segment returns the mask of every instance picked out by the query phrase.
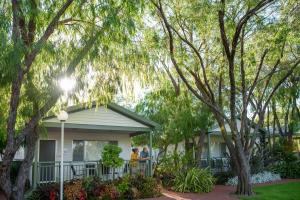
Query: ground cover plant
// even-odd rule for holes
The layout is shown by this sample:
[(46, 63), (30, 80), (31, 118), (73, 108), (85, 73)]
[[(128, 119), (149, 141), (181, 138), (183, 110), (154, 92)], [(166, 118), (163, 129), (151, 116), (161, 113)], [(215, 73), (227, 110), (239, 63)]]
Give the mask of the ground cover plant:
[[(281, 178), (279, 174), (276, 174), (272, 172), (264, 171), (265, 172), (256, 173), (258, 174), (253, 174), (251, 177), (251, 183), (254, 184), (260, 183), (273, 182), (281, 180)], [(227, 181), (226, 185), (230, 185), (234, 186), (238, 184), (238, 180), (237, 176), (232, 178)]]
[(173, 189), (178, 192), (187, 192), (206, 193), (211, 192), (213, 188), (215, 180), (211, 173), (208, 169), (192, 168), (190, 169), (177, 174), (174, 180), (174, 185)]

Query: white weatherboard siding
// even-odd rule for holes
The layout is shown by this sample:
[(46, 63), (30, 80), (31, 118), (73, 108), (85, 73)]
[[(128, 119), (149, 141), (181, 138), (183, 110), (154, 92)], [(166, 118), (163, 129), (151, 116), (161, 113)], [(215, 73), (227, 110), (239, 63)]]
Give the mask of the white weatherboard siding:
[[(222, 157), (221, 152), (221, 144), (224, 143), (225, 143), (224, 140), (221, 135), (211, 135), (211, 143), (210, 148), (211, 152), (211, 157)], [(179, 143), (178, 142), (177, 152), (180, 153), (184, 153), (185, 151), (185, 142), (183, 141)], [(167, 150), (169, 154), (170, 153), (173, 153), (175, 146), (176, 145), (170, 145)], [(204, 141), (204, 143), (207, 143), (207, 136)], [(198, 137), (195, 137), (195, 140), (198, 141)], [(205, 152), (201, 153), (204, 154), (204, 153)], [(204, 156), (206, 155), (201, 155)], [(227, 151), (228, 153), (228, 150)]]
[[(64, 146), (64, 160), (67, 161), (72, 161), (73, 155), (73, 150), (72, 148), (73, 140), (90, 140), (111, 141), (118, 141), (118, 146), (122, 148), (122, 152), (120, 155), (123, 159), (128, 160), (130, 159), (131, 147), (131, 140), (129, 134), (130, 133), (108, 133), (110, 132), (105, 133), (81, 132), (74, 132), (66, 130), (65, 129)], [(60, 131), (49, 131), (46, 136), (42, 136), (41, 135), (40, 140), (56, 140), (56, 146), (55, 159), (56, 161), (60, 161), (61, 155), (60, 151), (61, 152), (60, 148), (61, 144), (60, 139), (61, 138)]]
[[(148, 128), (147, 126), (134, 120), (116, 112), (108, 108), (101, 106), (102, 107), (88, 109), (79, 111), (77, 112), (69, 113), (69, 116), (67, 122), (69, 124), (76, 124), (95, 125), (115, 126), (134, 127), (139, 127)], [(59, 123), (58, 119), (55, 117), (53, 118), (44, 120), (44, 122), (54, 122)]]

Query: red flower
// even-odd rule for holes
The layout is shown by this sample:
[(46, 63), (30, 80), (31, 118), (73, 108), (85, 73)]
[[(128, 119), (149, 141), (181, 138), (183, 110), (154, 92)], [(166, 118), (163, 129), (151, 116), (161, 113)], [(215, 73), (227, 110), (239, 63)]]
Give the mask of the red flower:
[(78, 199), (83, 200), (87, 199), (86, 198), (86, 195), (84, 190), (82, 188), (80, 191), (80, 198)]
[(50, 200), (55, 200), (56, 198), (56, 192), (52, 190), (51, 192), (50, 190)]

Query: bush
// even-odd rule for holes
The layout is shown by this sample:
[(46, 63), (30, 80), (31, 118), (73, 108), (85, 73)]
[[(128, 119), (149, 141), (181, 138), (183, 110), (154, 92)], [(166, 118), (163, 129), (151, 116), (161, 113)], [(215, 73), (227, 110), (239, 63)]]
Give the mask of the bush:
[(229, 172), (219, 172), (214, 174), (215, 180), (216, 180), (216, 184), (218, 184), (225, 185), (225, 184), (230, 178), (234, 177), (234, 175), (232, 171), (227, 171)]
[(191, 168), (192, 169), (185, 171), (187, 172), (182, 172), (177, 175), (176, 176), (174, 182), (174, 190), (180, 192), (194, 192), (201, 193), (205, 192), (206, 193), (212, 191), (214, 183), (214, 179), (211, 173), (207, 169)]
[(86, 199), (87, 195), (86, 192), (83, 187), (83, 180), (73, 180), (64, 185), (64, 195), (66, 198), (66, 200), (81, 199)]
[(300, 178), (300, 162), (295, 155), (293, 151), (293, 146), (289, 141), (285, 140), (280, 140), (278, 143), (274, 144), (274, 146), (272, 150), (271, 155), (273, 161), (267, 168), (273, 172), (276, 173), (280, 174), (282, 178)]
[(274, 172), (274, 173), (278, 173), (283, 178), (300, 178), (300, 161), (291, 162), (287, 162), (283, 161), (278, 163), (270, 167), (270, 170)]
[(177, 174), (172, 171), (168, 172), (159, 172), (157, 175), (157, 179), (158, 177), (161, 182), (163, 186), (163, 187), (167, 188), (167, 189), (172, 187), (174, 185), (174, 181), (176, 176), (174, 175)]
[(88, 177), (83, 180), (83, 185), (82, 185), (85, 190), (86, 191), (88, 196), (92, 196), (92, 195), (94, 188), (100, 186), (102, 183), (100, 179), (101, 178), (99, 178), (95, 176), (91, 177)]
[(157, 180), (151, 177), (147, 177), (140, 175), (139, 176), (133, 177), (131, 179), (131, 185), (136, 188), (137, 188), (141, 195), (140, 194), (140, 198), (147, 198), (160, 196), (160, 191), (161, 189), (158, 183), (157, 184)]
[(37, 187), (37, 189), (31, 193), (31, 195), (26, 199), (31, 200), (37, 200), (54, 199), (59, 199), (59, 184), (57, 183), (53, 183), (55, 184), (44, 185)]
[(116, 168), (122, 166), (124, 161), (119, 155), (122, 151), (122, 149), (116, 145), (108, 144), (109, 145), (105, 145), (103, 150), (102, 153), (102, 161), (104, 166), (109, 167)]
[[(281, 180), (281, 178), (279, 174), (277, 174), (267, 171), (263, 171), (265, 172), (262, 172), (255, 174), (251, 176), (251, 183), (254, 184), (261, 183), (272, 182), (276, 181)], [(237, 176), (233, 178), (232, 178), (227, 181), (226, 185), (229, 185), (234, 186), (238, 184), (238, 178)]]
[(163, 186), (167, 188), (171, 188), (174, 184), (174, 182), (176, 175), (182, 171), (187, 169), (188, 163), (192, 163), (190, 161), (189, 155), (188, 155), (173, 153), (174, 154), (169, 154), (165, 156), (165, 157), (161, 159), (159, 164), (156, 168), (155, 170), (155, 174), (154, 174), (156, 178), (159, 178), (162, 183)]
[(120, 159), (120, 154), (122, 151), (122, 149), (116, 145), (110, 144), (106, 145), (105, 145), (103, 150), (102, 153), (102, 161), (103, 165), (107, 167), (111, 167), (113, 170), (113, 180), (115, 177), (115, 168), (121, 167), (123, 165), (124, 161), (121, 157)]

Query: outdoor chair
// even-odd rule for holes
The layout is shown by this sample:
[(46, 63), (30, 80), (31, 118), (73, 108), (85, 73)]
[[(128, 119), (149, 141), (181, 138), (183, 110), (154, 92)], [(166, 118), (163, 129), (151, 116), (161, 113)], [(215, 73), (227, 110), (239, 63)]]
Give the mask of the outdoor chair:
[(70, 166), (72, 173), (74, 179), (76, 179), (84, 177), (85, 173), (85, 169), (81, 169), (77, 170), (75, 169), (74, 165), (70, 165)]

